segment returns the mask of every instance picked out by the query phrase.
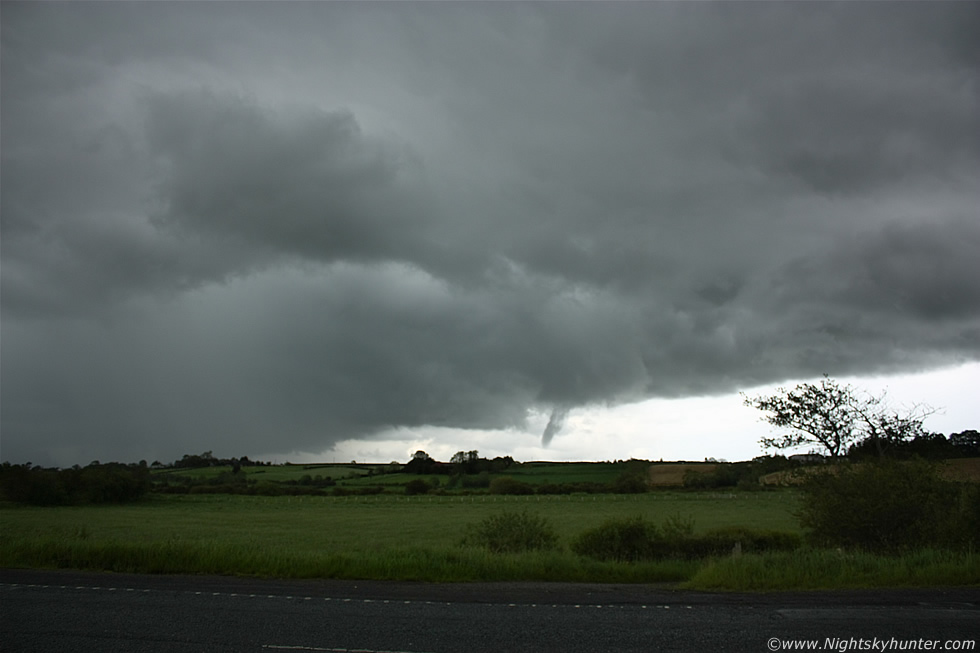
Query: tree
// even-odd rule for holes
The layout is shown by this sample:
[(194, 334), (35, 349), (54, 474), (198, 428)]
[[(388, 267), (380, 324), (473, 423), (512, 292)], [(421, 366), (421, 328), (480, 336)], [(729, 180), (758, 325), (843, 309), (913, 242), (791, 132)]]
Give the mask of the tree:
[(791, 429), (777, 438), (761, 438), (760, 442), (765, 448), (788, 449), (810, 444), (822, 448), (828, 456), (836, 458), (845, 453), (848, 445), (860, 440), (871, 442), (879, 456), (883, 457), (890, 446), (924, 435), (923, 420), (934, 411), (918, 405), (903, 413), (888, 405), (885, 394), (873, 396), (825, 376), (818, 384), (803, 383), (790, 390), (781, 388), (772, 396), (743, 397), (744, 404), (767, 413), (764, 419), (772, 426)]

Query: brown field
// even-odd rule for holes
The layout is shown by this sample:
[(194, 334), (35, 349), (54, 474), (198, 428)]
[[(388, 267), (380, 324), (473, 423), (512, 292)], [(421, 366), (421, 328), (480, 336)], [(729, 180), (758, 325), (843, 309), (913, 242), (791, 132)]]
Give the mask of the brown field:
[(953, 459), (945, 461), (942, 469), (942, 473), (944, 477), (954, 480), (973, 482), (980, 482), (980, 458), (963, 458), (959, 459)]
[(682, 486), (685, 474), (689, 471), (700, 473), (710, 473), (717, 467), (717, 463), (664, 463), (666, 464), (655, 463), (650, 466), (649, 471), (649, 481), (650, 485), (659, 487), (678, 486)]

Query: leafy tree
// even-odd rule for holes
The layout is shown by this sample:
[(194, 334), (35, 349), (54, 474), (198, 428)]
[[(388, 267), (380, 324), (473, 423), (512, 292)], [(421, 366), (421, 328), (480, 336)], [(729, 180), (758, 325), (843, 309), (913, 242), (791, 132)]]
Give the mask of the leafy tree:
[(967, 430), (959, 433), (951, 434), (949, 438), (950, 443), (959, 453), (957, 454), (963, 457), (980, 456), (980, 432), (973, 430)]
[(821, 448), (831, 457), (838, 458), (847, 451), (847, 446), (861, 439), (871, 442), (880, 456), (897, 443), (903, 442), (924, 434), (923, 420), (934, 411), (917, 406), (903, 414), (888, 405), (885, 395), (873, 396), (861, 392), (847, 384), (841, 384), (826, 376), (818, 383), (801, 383), (791, 390), (780, 388), (775, 395), (752, 397), (743, 396), (744, 404), (766, 413), (764, 420), (775, 427), (788, 428), (789, 432), (773, 438), (761, 438), (760, 443), (767, 448), (786, 449), (809, 445)]

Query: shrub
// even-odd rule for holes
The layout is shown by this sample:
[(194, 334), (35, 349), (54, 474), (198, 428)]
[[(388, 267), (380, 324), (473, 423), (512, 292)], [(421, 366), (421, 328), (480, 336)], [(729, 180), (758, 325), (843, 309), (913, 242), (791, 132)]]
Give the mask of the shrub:
[(460, 544), (467, 546), (483, 547), (495, 553), (515, 553), (534, 550), (548, 550), (557, 548), (558, 537), (551, 523), (546, 518), (530, 514), (526, 510), (521, 512), (505, 512), (491, 515), (478, 523), (469, 525)]
[(405, 495), (417, 495), (426, 494), (430, 491), (431, 487), (424, 479), (415, 479), (408, 482), (405, 487)]
[(942, 479), (934, 465), (923, 461), (898, 462), (886, 460), (840, 468), (837, 474), (822, 474), (814, 476), (804, 486), (804, 496), (798, 517), (814, 542), (821, 545), (852, 547), (868, 551), (893, 552), (931, 546), (950, 548), (966, 546), (976, 542), (980, 498), (975, 489)]
[(693, 531), (693, 521), (675, 516), (668, 518), (660, 527), (639, 517), (629, 519), (609, 520), (598, 527), (585, 532), (573, 541), (572, 550), (580, 555), (603, 561), (633, 562), (665, 558), (694, 559), (727, 555), (738, 545), (743, 552), (750, 553), (794, 550), (802, 544), (802, 538), (794, 534), (774, 531), (755, 531), (739, 527), (717, 529), (695, 535)]
[(613, 482), (611, 488), (613, 492), (621, 494), (634, 494), (646, 492), (649, 488), (647, 480), (644, 476), (635, 474), (623, 474)]
[(681, 542), (683, 557), (692, 558), (701, 558), (726, 555), (733, 552), (737, 546), (742, 553), (759, 553), (795, 550), (803, 545), (802, 537), (794, 533), (775, 531), (757, 531), (741, 527), (726, 527), (710, 530)]
[(506, 495), (529, 495), (534, 493), (534, 489), (530, 484), (507, 477), (499, 477), (493, 479), (489, 485), (489, 490), (491, 494)]
[(597, 527), (580, 534), (572, 543), (572, 550), (579, 555), (605, 561), (635, 562), (660, 557), (663, 538), (656, 525), (639, 517), (625, 519), (609, 520)]

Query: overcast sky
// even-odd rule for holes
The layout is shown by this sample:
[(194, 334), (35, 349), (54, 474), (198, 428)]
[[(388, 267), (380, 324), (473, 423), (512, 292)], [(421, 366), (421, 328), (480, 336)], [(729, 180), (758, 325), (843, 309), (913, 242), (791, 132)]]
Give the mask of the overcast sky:
[(949, 386), (946, 432), (980, 427), (980, 415), (963, 381), (980, 382), (980, 56), (979, 3), (2, 3), (0, 82), (2, 260), (2, 459), (68, 466), (93, 460), (173, 460), (188, 452), (308, 459), (354, 456), (403, 459), (416, 447), (555, 458), (704, 457), (704, 427), (716, 434), (717, 455), (752, 457), (767, 429), (727, 425), (718, 403), (744, 412), (736, 392), (828, 374), (880, 386), (919, 379), (924, 394)]

